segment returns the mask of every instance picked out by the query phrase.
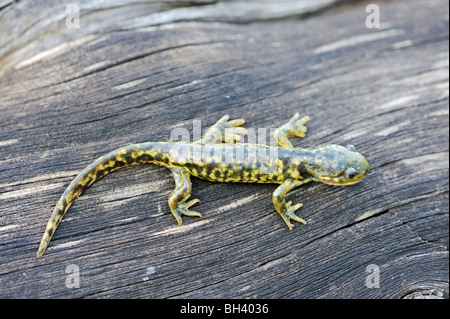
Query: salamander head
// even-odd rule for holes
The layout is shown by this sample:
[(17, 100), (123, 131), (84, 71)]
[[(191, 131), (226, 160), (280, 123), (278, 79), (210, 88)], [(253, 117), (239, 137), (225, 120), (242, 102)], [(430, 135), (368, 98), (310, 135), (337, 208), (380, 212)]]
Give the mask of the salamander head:
[(317, 181), (332, 185), (349, 185), (354, 184), (363, 179), (369, 170), (369, 164), (365, 158), (365, 157), (358, 153), (353, 145), (349, 145), (345, 147), (338, 145), (325, 145), (318, 148), (307, 150), (310, 152), (310, 156), (307, 161), (305, 161), (304, 166), (308, 173)]

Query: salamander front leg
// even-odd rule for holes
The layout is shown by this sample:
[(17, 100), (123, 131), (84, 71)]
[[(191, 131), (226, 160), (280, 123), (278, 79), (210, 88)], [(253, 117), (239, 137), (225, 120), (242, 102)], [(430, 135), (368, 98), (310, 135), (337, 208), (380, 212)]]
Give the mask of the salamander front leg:
[(288, 136), (293, 135), (300, 137), (304, 137), (307, 130), (307, 126), (303, 126), (311, 119), (307, 116), (303, 117), (299, 119), (299, 113), (296, 113), (288, 122), (276, 129), (274, 133), (274, 137), (277, 141), (280, 147), (290, 149), (294, 147), (288, 139)]
[(239, 119), (228, 121), (230, 116), (225, 115), (207, 130), (203, 138), (193, 143), (210, 144), (217, 142), (215, 141), (221, 140), (224, 142), (233, 143), (241, 140), (241, 136), (248, 133), (246, 129), (238, 126), (240, 126), (245, 123), (245, 119)]
[(310, 179), (299, 180), (287, 179), (273, 192), (273, 203), (275, 208), (279, 213), (291, 231), (293, 226), (290, 221), (291, 219), (305, 224), (307, 222), (293, 213), (304, 205), (300, 203), (293, 206), (291, 201), (286, 203), (285, 196), (290, 190), (294, 188), (310, 181)]
[(182, 220), (181, 215), (203, 217), (199, 212), (189, 210), (189, 208), (195, 204), (201, 202), (197, 198), (186, 202), (191, 196), (192, 186), (190, 179), (190, 174), (185, 169), (181, 168), (173, 168), (171, 169), (176, 185), (175, 190), (171, 194), (168, 201), (170, 209), (177, 221), (178, 225), (182, 225)]

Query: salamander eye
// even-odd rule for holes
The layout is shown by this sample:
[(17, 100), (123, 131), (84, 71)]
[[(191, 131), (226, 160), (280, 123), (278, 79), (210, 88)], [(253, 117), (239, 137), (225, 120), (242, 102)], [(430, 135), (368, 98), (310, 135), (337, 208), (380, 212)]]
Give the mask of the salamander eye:
[(345, 147), (350, 151), (355, 152), (356, 152), (356, 148), (352, 145), (350, 144)]
[(352, 167), (351, 167), (347, 169), (346, 168), (345, 174), (346, 178), (350, 179), (354, 178), (356, 174), (356, 170)]

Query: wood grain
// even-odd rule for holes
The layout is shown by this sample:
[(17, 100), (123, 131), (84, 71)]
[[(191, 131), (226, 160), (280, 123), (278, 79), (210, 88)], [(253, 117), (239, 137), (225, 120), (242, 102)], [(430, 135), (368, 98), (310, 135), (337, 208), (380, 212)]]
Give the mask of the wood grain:
[[(368, 29), (365, 24), (367, 2), (316, 1), (273, 1), (259, 7), (255, 1), (157, 1), (156, 2), (124, 1), (80, 1), (80, 29), (65, 28), (67, 13), (58, 1), (17, 2), (4, 0), (0, 5), (0, 182), (0, 298), (412, 298), (425, 297), (448, 298), (449, 129), (448, 1), (380, 1), (381, 29)], [(203, 202), (195, 207), (204, 215), (202, 219), (184, 217), (184, 225), (178, 228), (166, 201), (175, 184), (168, 170), (158, 166), (144, 165), (122, 169), (92, 185), (70, 208), (42, 259), (34, 257), (53, 206), (70, 181), (93, 160), (119, 146), (142, 141), (168, 141), (174, 128), (184, 128), (192, 133), (194, 120), (200, 120), (203, 132), (224, 114), (247, 119), (246, 128), (275, 128), (297, 112), (311, 117), (305, 139), (292, 139), (295, 146), (311, 147), (327, 143), (352, 144), (367, 158), (371, 166), (370, 174), (359, 184), (343, 188), (311, 183), (293, 191), (287, 198), (305, 205), (297, 214), (309, 223), (289, 231), (273, 207), (271, 197), (275, 185), (227, 184), (193, 180), (193, 196)], [(66, 288), (66, 266), (77, 265), (80, 271), (80, 288)], [(376, 265), (380, 272), (380, 288), (366, 287), (369, 265)]]

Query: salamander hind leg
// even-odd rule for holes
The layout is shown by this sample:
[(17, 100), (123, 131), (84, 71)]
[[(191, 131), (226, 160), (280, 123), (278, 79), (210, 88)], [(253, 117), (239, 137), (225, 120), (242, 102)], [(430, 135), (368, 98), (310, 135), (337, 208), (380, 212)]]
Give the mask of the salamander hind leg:
[(174, 190), (169, 197), (168, 203), (172, 213), (176, 219), (179, 225), (182, 225), (182, 219), (181, 215), (203, 217), (199, 212), (189, 210), (189, 208), (195, 204), (201, 201), (197, 199), (194, 199), (187, 201), (191, 196), (192, 186), (190, 179), (190, 174), (185, 169), (181, 168), (172, 168), (172, 173), (175, 180), (176, 186)]
[(225, 115), (207, 130), (203, 138), (193, 143), (210, 144), (214, 143), (219, 140), (224, 142), (233, 143), (241, 140), (242, 136), (248, 133), (246, 129), (238, 126), (240, 126), (245, 123), (245, 119), (239, 119), (228, 121), (230, 116)]
[(291, 149), (294, 147), (288, 139), (288, 136), (293, 135), (299, 137), (304, 137), (307, 130), (307, 127), (304, 125), (309, 121), (309, 117), (307, 116), (300, 118), (299, 113), (296, 113), (288, 122), (276, 129), (274, 133), (274, 137), (277, 141), (280, 147), (285, 148)]

